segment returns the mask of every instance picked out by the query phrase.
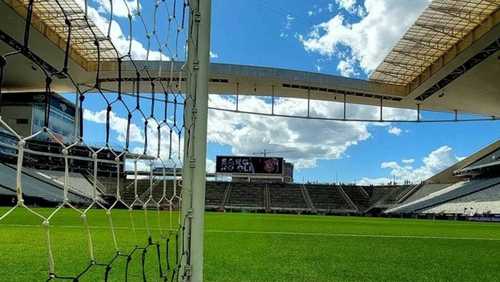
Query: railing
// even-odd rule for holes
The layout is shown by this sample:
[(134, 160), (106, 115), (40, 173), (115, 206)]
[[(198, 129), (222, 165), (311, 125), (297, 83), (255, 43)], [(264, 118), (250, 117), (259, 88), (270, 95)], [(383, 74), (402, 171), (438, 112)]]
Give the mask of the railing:
[(311, 212), (316, 213), (317, 211), (314, 205), (306, 187), (305, 184), (302, 184), (301, 188), (302, 194), (305, 200), (308, 207), (310, 208)]
[(221, 205), (221, 208), (224, 209), (226, 204), (228, 201), (231, 191), (231, 183), (228, 183), (225, 190), (223, 198)]
[(264, 206), (266, 211), (270, 211), (271, 210), (271, 206), (270, 193), (268, 184), (265, 184), (264, 195)]
[(407, 199), (412, 195), (424, 185), (424, 182), (422, 182), (416, 185), (405, 193), (404, 193), (398, 197), (398, 198), (396, 201), (397, 204), (399, 204), (403, 202)]
[(100, 182), (99, 180), (94, 178), (92, 173), (88, 170), (86, 169), (81, 171), (82, 176), (94, 186), (96, 187), (97, 191), (106, 196), (108, 196), (105, 185)]
[(339, 185), (338, 188), (342, 195), (345, 200), (347, 201), (349, 205), (359, 212), (361, 212), (357, 205), (353, 202), (349, 196), (344, 190), (342, 186), (343, 185)]

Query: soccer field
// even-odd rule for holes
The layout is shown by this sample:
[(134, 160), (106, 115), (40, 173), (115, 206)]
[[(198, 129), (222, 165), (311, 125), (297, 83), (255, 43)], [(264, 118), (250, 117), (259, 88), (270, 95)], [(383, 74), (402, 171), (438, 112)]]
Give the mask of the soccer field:
[[(207, 281), (500, 281), (498, 266), (500, 259), (500, 225), (488, 223), (349, 217), (311, 216), (231, 213), (206, 213), (205, 252), (205, 277)], [(17, 210), (0, 223), (0, 254), (1, 260), (0, 281), (45, 281), (47, 270), (47, 247), (45, 231), (37, 218), (22, 210)], [(60, 275), (73, 275), (83, 270), (89, 263), (87, 234), (77, 213), (65, 208), (54, 217), (50, 233), (56, 271)], [(125, 210), (113, 210), (112, 215), (118, 246), (125, 251), (132, 249), (135, 244), (146, 245), (147, 231), (144, 212), (138, 211), (131, 217), (137, 230), (135, 236), (131, 230), (129, 213)], [(97, 262), (103, 262), (112, 258), (115, 251), (107, 217), (102, 210), (92, 210), (88, 216)], [(148, 281), (159, 281), (156, 247), (151, 246), (144, 257)], [(129, 281), (143, 281), (141, 266), (142, 260), (142, 250), (138, 250), (132, 257), (129, 268)], [(118, 257), (112, 266), (108, 281), (124, 281), (126, 257)], [(94, 266), (78, 281), (99, 281), (104, 278), (105, 266)], [(151, 226), (157, 226), (157, 214), (148, 211), (148, 221)], [(168, 228), (170, 214), (161, 212), (162, 227)], [(161, 256), (164, 272), (166, 265), (164, 245), (161, 245)], [(151, 228), (153, 238), (159, 238), (159, 231)], [(47, 214), (50, 210), (37, 208), (38, 212)], [(175, 260), (172, 250), (170, 265)], [(1, 215), (7, 210), (0, 209)]]

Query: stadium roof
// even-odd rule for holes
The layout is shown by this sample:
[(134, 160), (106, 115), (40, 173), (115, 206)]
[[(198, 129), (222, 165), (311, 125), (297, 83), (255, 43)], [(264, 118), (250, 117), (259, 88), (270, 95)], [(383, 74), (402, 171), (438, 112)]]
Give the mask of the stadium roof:
[(438, 173), (425, 181), (427, 183), (433, 184), (434, 183), (455, 183), (463, 179), (455, 173), (464, 170), (473, 166), (481, 160), (486, 160), (487, 157), (493, 155), (500, 150), (500, 140), (497, 141), (485, 147), (464, 159), (458, 162), (446, 169)]
[[(405, 86), (414, 81), (439, 60), (446, 62), (450, 60), (467, 47), (483, 33), (489, 30), (480, 26), (485, 25), (493, 26), (490, 16), (497, 11), (500, 1), (496, 0), (434, 0), (423, 12), (416, 21), (403, 36), (369, 78), (373, 81)], [(435, 68), (429, 71), (436, 71)]]
[[(64, 50), (66, 47), (66, 39), (68, 35), (68, 26), (66, 22), (66, 17), (71, 23), (71, 49), (70, 54), (71, 58), (87, 70), (95, 70), (98, 59), (98, 52), (95, 44), (96, 38), (99, 42), (100, 50), (99, 55), (101, 61), (116, 61), (117, 54), (111, 41), (91, 20), (85, 17), (85, 13), (78, 3), (74, 0), (59, 0), (57, 1), (35, 1), (33, 8), (32, 26), (41, 33), (55, 45)], [(20, 16), (27, 17), (29, 0), (5, 0), (5, 2), (17, 12)]]
[[(272, 68), (221, 64), (211, 64), (209, 87), (210, 93), (253, 95), (290, 97), (353, 103), (390, 107), (469, 113), (500, 117), (499, 79), (500, 65), (498, 59), (500, 52), (500, 0), (434, 0), (387, 56), (368, 81), (323, 74)], [(117, 54), (110, 40), (90, 21), (85, 20), (85, 14), (75, 0), (35, 1), (30, 47), (33, 55), (57, 74), (61, 67), (66, 46), (67, 28), (63, 15), (71, 19), (73, 31), (69, 67), (70, 72), (80, 85), (94, 86), (97, 66), (97, 52), (94, 42), (96, 37), (99, 41), (101, 78), (107, 81), (102, 84), (111, 91), (117, 91)], [(0, 38), (4, 43), (0, 44), (0, 54), (22, 49), (25, 22), (28, 0), (6, 0), (0, 2)], [(11, 56), (4, 73), (3, 91), (45, 91), (44, 75), (34, 72), (33, 62), (21, 56)], [(133, 92), (135, 71), (125, 64), (123, 76), (128, 82), (122, 85), (122, 90)], [(66, 79), (56, 79), (52, 85), (52, 90), (61, 92), (74, 91), (74, 86)], [(142, 70), (158, 68), (159, 62), (139, 62)], [(141, 91), (146, 92), (148, 83), (142, 83)], [(168, 64), (161, 69), (170, 69)], [(181, 77), (176, 73), (172, 77)]]

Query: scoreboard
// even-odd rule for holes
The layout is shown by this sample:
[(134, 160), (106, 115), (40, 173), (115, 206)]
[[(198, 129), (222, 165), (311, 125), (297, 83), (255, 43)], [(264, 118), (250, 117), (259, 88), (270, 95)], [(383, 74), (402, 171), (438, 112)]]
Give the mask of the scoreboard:
[(284, 158), (274, 157), (264, 157), (242, 156), (217, 156), (216, 161), (216, 173), (227, 174), (250, 175), (283, 175)]

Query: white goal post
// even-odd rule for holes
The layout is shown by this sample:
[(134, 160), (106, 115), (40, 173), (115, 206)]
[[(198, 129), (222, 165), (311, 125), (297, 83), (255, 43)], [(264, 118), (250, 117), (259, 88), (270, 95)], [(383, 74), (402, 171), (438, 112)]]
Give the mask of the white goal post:
[(187, 88), (184, 117), (185, 121), (184, 153), (183, 162), (183, 195), (182, 214), (181, 218), (185, 221), (183, 238), (184, 242), (182, 252), (181, 272), (180, 279), (184, 281), (203, 281), (203, 255), (205, 194), (206, 168), (207, 127), (208, 111), (208, 72), (210, 57), (211, 0), (190, 0), (191, 14), (188, 35), (187, 82)]

